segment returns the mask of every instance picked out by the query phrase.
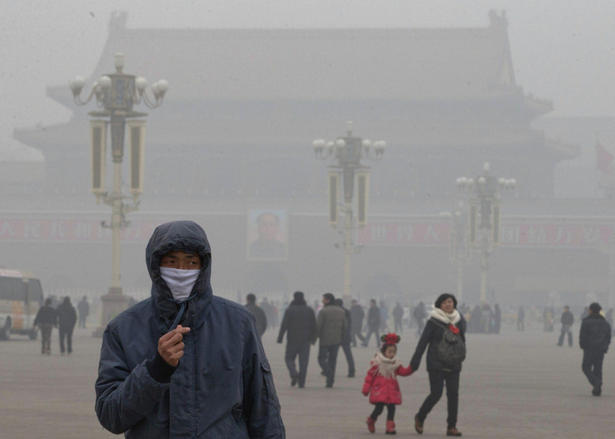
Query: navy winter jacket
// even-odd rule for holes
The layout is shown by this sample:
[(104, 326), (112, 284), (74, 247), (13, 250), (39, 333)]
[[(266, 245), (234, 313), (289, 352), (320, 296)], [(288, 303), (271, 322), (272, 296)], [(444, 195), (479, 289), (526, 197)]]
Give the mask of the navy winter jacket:
[[(146, 262), (152, 281), (151, 297), (123, 312), (109, 323), (104, 333), (100, 357), (99, 374), (96, 384), (96, 413), (101, 424), (112, 433), (125, 433), (126, 438), (238, 438), (286, 438), (270, 368), (250, 313), (242, 306), (214, 296), (210, 285), (211, 267), (211, 253), (206, 234), (200, 226), (190, 221), (178, 221), (161, 225), (154, 231), (146, 250)], [(168, 287), (160, 275), (160, 261), (162, 256), (172, 250), (196, 252), (202, 260), (202, 269), (188, 300), (181, 305), (174, 301)], [(169, 370), (165, 379), (150, 371), (160, 368), (161, 357), (156, 355), (159, 338), (178, 324), (192, 328), (184, 337), (184, 355), (176, 368), (163, 364)]]

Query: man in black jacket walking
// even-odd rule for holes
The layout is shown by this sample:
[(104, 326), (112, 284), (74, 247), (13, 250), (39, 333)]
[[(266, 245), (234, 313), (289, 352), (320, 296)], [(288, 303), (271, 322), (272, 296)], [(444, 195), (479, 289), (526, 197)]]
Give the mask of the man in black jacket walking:
[(565, 306), (561, 318), (561, 331), (560, 336), (558, 342), (558, 346), (562, 346), (566, 335), (568, 336), (568, 343), (571, 348), (573, 344), (572, 332), (571, 329), (574, 322), (574, 317), (570, 310), (569, 306)]
[(47, 298), (35, 317), (34, 326), (40, 328), (41, 332), (41, 338), (42, 344), (41, 353), (44, 354), (50, 355), (51, 343), (51, 335), (53, 327), (58, 325), (58, 315), (56, 310), (52, 306), (52, 302), (51, 298)]
[(70, 356), (72, 352), (72, 335), (77, 319), (77, 315), (75, 309), (72, 305), (69, 297), (67, 295), (64, 299), (62, 304), (57, 309), (58, 316), (60, 349), (62, 356), (65, 352), (65, 340), (67, 344), (67, 352)]
[(595, 396), (601, 396), (602, 378), (602, 367), (604, 356), (608, 349), (611, 339), (611, 328), (607, 321), (601, 314), (601, 306), (597, 303), (592, 303), (589, 308), (589, 315), (583, 319), (580, 330), (579, 340), (579, 344), (584, 353), (583, 358), (582, 369), (593, 387), (592, 394)]
[[(285, 311), (277, 340), (281, 344), (285, 333), (287, 333), (287, 341), (285, 355), (285, 360), (291, 379), (291, 386), (298, 384), (299, 388), (304, 388), (309, 360), (310, 347), (310, 343), (314, 343), (316, 338), (316, 321), (314, 312), (306, 303), (303, 292), (299, 291), (294, 293), (293, 300)], [(299, 371), (297, 372), (295, 360), (299, 356)]]
[(362, 346), (367, 347), (372, 334), (373, 333), (375, 334), (377, 346), (381, 345), (380, 344), (380, 337), (379, 333), (381, 320), (381, 315), (380, 310), (377, 305), (375, 299), (371, 299), (370, 303), (370, 307), (368, 311), (367, 323), (368, 331)]

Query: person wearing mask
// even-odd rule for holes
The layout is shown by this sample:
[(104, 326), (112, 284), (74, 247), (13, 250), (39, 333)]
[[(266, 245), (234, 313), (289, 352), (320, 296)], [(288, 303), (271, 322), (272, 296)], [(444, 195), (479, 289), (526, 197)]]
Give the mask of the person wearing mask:
[(266, 330), (268, 321), (264, 310), (256, 304), (256, 298), (254, 294), (251, 293), (246, 296), (246, 303), (245, 308), (254, 316), (256, 325), (257, 332), (260, 338), (262, 336)]
[(588, 380), (592, 386), (592, 394), (595, 396), (600, 396), (602, 392), (602, 369), (604, 357), (608, 349), (611, 339), (611, 327), (601, 313), (601, 305), (595, 302), (588, 307), (588, 316), (583, 319), (581, 325), (579, 339), (579, 344), (584, 353), (583, 356), (582, 369)]
[(122, 312), (108, 324), (104, 332), (96, 383), (96, 413), (102, 426), (114, 434), (125, 433), (128, 438), (231, 438), (245, 439), (258, 437), (285, 438), (285, 431), (271, 371), (255, 326), (255, 319), (249, 311), (237, 303), (215, 296), (210, 283), (212, 255), (206, 234), (199, 225), (191, 221), (175, 221), (160, 225), (154, 230), (146, 249), (146, 263), (152, 282), (151, 297)]
[(41, 340), (42, 344), (41, 349), (42, 354), (51, 355), (51, 336), (53, 327), (58, 325), (58, 315), (56, 309), (52, 307), (52, 299), (48, 297), (45, 301), (43, 306), (39, 309), (35, 318), (33, 325), (41, 329)]
[(58, 318), (60, 349), (61, 355), (64, 355), (65, 351), (65, 340), (68, 355), (72, 354), (72, 336), (77, 319), (76, 312), (68, 296), (64, 298), (64, 299), (61, 305), (57, 308)]
[(568, 338), (568, 343), (571, 348), (573, 346), (573, 342), (572, 331), (571, 329), (574, 322), (574, 316), (570, 310), (569, 306), (565, 306), (560, 320), (561, 322), (561, 331), (558, 342), (558, 347), (563, 345), (566, 334)]
[(368, 310), (367, 323), (367, 334), (363, 343), (363, 347), (367, 347), (372, 334), (375, 334), (377, 346), (380, 346), (380, 324), (381, 314), (375, 299), (370, 299), (370, 306)]
[[(297, 290), (293, 296), (293, 300), (287, 308), (284, 313), (277, 341), (278, 343), (282, 343), (285, 333), (287, 338), (285, 354), (285, 362), (289, 372), (291, 380), (291, 386), (298, 385), (299, 388), (304, 388), (305, 386), (310, 350), (310, 344), (314, 344), (316, 337), (316, 321), (314, 312), (306, 303), (303, 292)], [(297, 372), (296, 363), (297, 356), (299, 361), (299, 369)]]
[(330, 292), (323, 295), (322, 302), (324, 306), (318, 314), (317, 321), (317, 330), (319, 341), (319, 347), (318, 360), (323, 374), (326, 378), (326, 388), (333, 388), (338, 350), (341, 344), (347, 331), (348, 323), (343, 309), (335, 305), (335, 297)]
[(422, 334), (410, 363), (412, 371), (418, 370), (424, 351), (428, 348), (426, 360), (430, 386), (430, 393), (424, 401), (415, 417), (415, 429), (419, 435), (423, 433), (425, 419), (429, 413), (442, 396), (444, 385), (446, 385), (447, 395), (447, 409), (448, 413), (446, 435), (451, 436), (462, 436), (461, 432), (456, 427), (458, 414), (459, 382), (462, 363), (465, 358), (465, 333), (466, 325), (462, 315), (457, 310), (457, 300), (453, 295), (445, 293), (439, 296), (435, 302), (433, 310)]

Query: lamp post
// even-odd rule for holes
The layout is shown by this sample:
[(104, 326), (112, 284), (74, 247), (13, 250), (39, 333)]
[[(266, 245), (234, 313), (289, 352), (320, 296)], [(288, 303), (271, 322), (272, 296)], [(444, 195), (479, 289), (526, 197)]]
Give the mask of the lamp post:
[(516, 179), (498, 178), (490, 174), (490, 164), (486, 162), (483, 166), (483, 173), (475, 178), (458, 177), (456, 183), (460, 190), (469, 194), (469, 213), (468, 217), (469, 225), (469, 243), (480, 252), (480, 268), (481, 272), (480, 295), (480, 303), (485, 303), (487, 299), (489, 257), (495, 246), (499, 245), (500, 235), (500, 189), (514, 189), (516, 185)]
[[(139, 198), (143, 190), (145, 117), (147, 113), (133, 111), (133, 105), (143, 103), (150, 108), (155, 108), (161, 105), (168, 86), (167, 80), (160, 80), (151, 85), (152, 98), (147, 94), (148, 83), (145, 78), (124, 73), (124, 54), (115, 53), (115, 72), (104, 75), (94, 82), (90, 93), (84, 101), (80, 96), (86, 81), (80, 76), (69, 82), (75, 104), (84, 106), (94, 98), (100, 110), (88, 112), (90, 116), (92, 182), (91, 190), (96, 196), (98, 202), (102, 201), (111, 207), (112, 212), (110, 224), (104, 221), (100, 225), (112, 230), (112, 268), (111, 285), (107, 294), (102, 297), (102, 307), (101, 326), (95, 335), (100, 332), (113, 317), (126, 308), (128, 298), (122, 294), (120, 268), (120, 231), (128, 225), (126, 214), (137, 209), (139, 204)], [(130, 148), (130, 196), (124, 195), (122, 185), (122, 164), (124, 156), (125, 133), (127, 128)], [(111, 192), (106, 191), (105, 176), (107, 126), (110, 126), (111, 146), (111, 154), (113, 165), (113, 183)]]
[[(351, 299), (351, 262), (352, 254), (358, 252), (358, 248), (353, 240), (353, 231), (357, 226), (362, 227), (366, 225), (370, 168), (361, 163), (361, 159), (378, 160), (382, 159), (387, 143), (381, 140), (373, 142), (353, 135), (352, 130), (352, 122), (348, 122), (347, 134), (330, 141), (319, 139), (313, 141), (314, 152), (317, 159), (325, 160), (332, 159), (333, 164), (329, 166), (328, 186), (329, 196), (329, 224), (343, 235), (342, 246), (344, 253), (344, 280), (343, 293), (345, 302)], [(357, 190), (356, 219), (354, 214), (353, 205), (355, 186)], [(339, 222), (340, 210), (344, 218)], [(339, 202), (341, 192), (343, 200)], [(339, 243), (334, 245), (339, 248)]]
[(467, 214), (464, 201), (460, 201), (455, 209), (451, 212), (443, 212), (441, 215), (449, 219), (451, 227), (449, 241), (449, 254), (451, 262), (456, 266), (457, 276), (457, 283), (456, 294), (458, 302), (461, 304), (463, 300), (464, 265), (470, 257), (470, 247), (468, 241), (468, 227)]

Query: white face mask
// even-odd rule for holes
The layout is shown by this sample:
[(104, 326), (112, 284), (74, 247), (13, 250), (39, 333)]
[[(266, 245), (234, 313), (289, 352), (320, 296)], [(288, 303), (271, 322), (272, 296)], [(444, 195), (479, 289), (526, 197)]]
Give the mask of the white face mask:
[(189, 296), (200, 272), (200, 269), (191, 270), (179, 269), (164, 267), (160, 267), (161, 276), (168, 286), (175, 300), (179, 302), (185, 301)]

